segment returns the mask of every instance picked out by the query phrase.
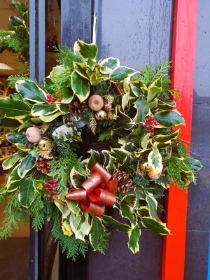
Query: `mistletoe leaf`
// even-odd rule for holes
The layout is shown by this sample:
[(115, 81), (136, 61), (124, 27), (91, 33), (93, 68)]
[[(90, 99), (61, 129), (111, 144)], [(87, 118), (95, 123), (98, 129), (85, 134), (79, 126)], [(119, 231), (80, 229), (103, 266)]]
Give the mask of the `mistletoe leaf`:
[(18, 80), (15, 85), (17, 92), (18, 92), (22, 95), (24, 99), (34, 102), (41, 103), (46, 101), (46, 95), (45, 91), (40, 88), (34, 81), (24, 80)]
[(83, 102), (89, 96), (90, 90), (90, 84), (88, 80), (84, 78), (80, 75), (74, 70), (71, 75), (71, 81), (72, 89), (75, 95), (79, 98), (80, 102)]
[(162, 125), (166, 127), (170, 127), (175, 126), (182, 124), (185, 124), (185, 122), (181, 114), (174, 110), (163, 110), (165, 111), (160, 111), (154, 114), (154, 117), (157, 122)]
[(144, 227), (148, 228), (155, 233), (163, 235), (169, 234), (170, 232), (170, 231), (166, 226), (166, 224), (158, 221), (151, 217), (143, 217), (142, 216), (141, 221)]
[(134, 103), (135, 104), (134, 106), (137, 110), (137, 112), (135, 118), (133, 120), (134, 123), (144, 122), (145, 120), (146, 115), (149, 114), (149, 106), (147, 102), (145, 97), (144, 96), (140, 96)]
[(137, 253), (139, 250), (139, 238), (141, 233), (138, 225), (137, 225), (131, 229), (128, 234), (129, 238), (128, 245), (129, 249), (134, 253)]

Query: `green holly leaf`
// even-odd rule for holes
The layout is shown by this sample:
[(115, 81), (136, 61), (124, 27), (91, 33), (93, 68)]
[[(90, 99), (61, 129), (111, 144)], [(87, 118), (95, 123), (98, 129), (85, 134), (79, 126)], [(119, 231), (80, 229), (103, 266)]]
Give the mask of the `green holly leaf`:
[(171, 231), (167, 228), (165, 223), (160, 222), (155, 219), (151, 217), (142, 217), (141, 220), (143, 226), (147, 228), (148, 228), (155, 233), (163, 235), (169, 234), (170, 232)]
[(40, 88), (34, 81), (24, 80), (18, 80), (15, 85), (17, 92), (18, 92), (22, 95), (24, 99), (34, 102), (41, 103), (46, 101), (46, 95), (45, 91)]
[(79, 98), (80, 102), (83, 102), (89, 96), (90, 90), (90, 84), (88, 80), (84, 78), (80, 75), (74, 70), (71, 75), (71, 83), (72, 89), (75, 95)]
[(122, 82), (124, 79), (132, 75), (132, 74), (136, 73), (136, 70), (123, 66), (119, 66), (119, 67), (115, 69), (111, 72), (110, 77), (111, 82), (118, 83)]
[(27, 178), (21, 183), (20, 188), (20, 190), (18, 196), (19, 202), (20, 200), (21, 205), (27, 208), (32, 204), (34, 200), (34, 196), (33, 195), (35, 191), (35, 186), (34, 188), (33, 180)]
[(14, 16), (10, 16), (9, 19), (10, 24), (11, 24), (16, 27), (20, 26), (24, 26), (23, 21), (18, 17)]
[(133, 253), (137, 253), (139, 250), (139, 238), (141, 234), (141, 232), (138, 225), (136, 225), (136, 226), (129, 230), (128, 235), (129, 236), (128, 247)]
[(140, 96), (134, 103), (135, 104), (134, 106), (137, 110), (137, 112), (135, 118), (133, 120), (134, 123), (138, 123), (146, 121), (145, 120), (146, 115), (148, 115), (150, 110), (149, 107), (149, 106), (145, 97), (144, 96)]
[(87, 60), (88, 59), (95, 59), (97, 55), (98, 49), (96, 45), (91, 43), (92, 44), (88, 44), (80, 40), (77, 40), (78, 51), (80, 55), (81, 55), (83, 59)]
[(102, 223), (102, 221), (99, 217), (93, 216), (92, 218), (90, 234), (89, 235), (89, 239), (91, 244), (94, 249), (98, 249), (97, 248), (100, 243), (100, 238), (104, 233), (105, 229)]
[(161, 125), (166, 126), (164, 127), (169, 127), (176, 126), (181, 124), (185, 124), (185, 122), (181, 114), (176, 111), (172, 110), (163, 110), (165, 111), (160, 111), (154, 114), (154, 117), (157, 122)]
[(31, 115), (37, 117), (35, 116), (39, 117), (43, 115), (44, 116), (50, 115), (58, 111), (57, 107), (55, 103), (51, 103), (49, 104), (43, 103), (45, 104), (34, 104), (32, 108)]

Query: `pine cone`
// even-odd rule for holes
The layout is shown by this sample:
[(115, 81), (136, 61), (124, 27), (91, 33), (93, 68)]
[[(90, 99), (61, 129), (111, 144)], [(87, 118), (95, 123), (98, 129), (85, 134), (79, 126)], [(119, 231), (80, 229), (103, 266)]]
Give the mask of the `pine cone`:
[(94, 116), (92, 116), (92, 118), (91, 116), (89, 120), (90, 124), (90, 127), (93, 134), (95, 135), (96, 133), (97, 122)]
[(108, 103), (105, 102), (104, 105), (104, 107), (103, 107), (105, 111), (110, 111), (112, 108), (112, 104)]
[(75, 114), (78, 115), (83, 112), (88, 110), (88, 106), (87, 106), (86, 102), (84, 102), (80, 103), (79, 100), (75, 99), (74, 99), (67, 105), (70, 112)]
[(129, 192), (132, 188), (132, 183), (133, 183), (131, 179), (127, 173), (123, 171), (119, 171), (117, 172), (112, 176), (118, 180), (118, 192), (124, 193)]
[(40, 156), (36, 162), (35, 163), (36, 169), (41, 172), (45, 174), (49, 172), (50, 168), (50, 160), (51, 162), (52, 158), (51, 159), (47, 159)]
[(108, 104), (112, 104), (114, 101), (114, 96), (112, 95), (104, 95), (104, 97)]

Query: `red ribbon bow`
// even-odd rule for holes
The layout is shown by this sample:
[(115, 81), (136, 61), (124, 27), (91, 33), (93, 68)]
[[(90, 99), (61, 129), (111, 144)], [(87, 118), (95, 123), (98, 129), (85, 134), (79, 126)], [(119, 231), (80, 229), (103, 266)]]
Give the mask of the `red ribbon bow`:
[(118, 180), (111, 175), (105, 168), (98, 163), (95, 163), (90, 171), (91, 178), (83, 182), (80, 189), (75, 190), (67, 194), (66, 197), (67, 199), (72, 200), (79, 202), (82, 209), (88, 212), (97, 216), (102, 216), (105, 211), (105, 206), (113, 206), (116, 201), (116, 195), (118, 187)]

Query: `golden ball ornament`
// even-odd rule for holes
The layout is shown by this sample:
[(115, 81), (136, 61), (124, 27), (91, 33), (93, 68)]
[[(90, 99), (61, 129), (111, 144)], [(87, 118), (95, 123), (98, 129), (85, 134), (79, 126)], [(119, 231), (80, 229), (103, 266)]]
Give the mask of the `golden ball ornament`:
[(101, 96), (99, 95), (95, 95), (97, 94), (90, 96), (88, 100), (88, 105), (90, 109), (94, 111), (98, 111), (103, 108), (104, 104), (104, 102)]
[(41, 151), (49, 151), (49, 153), (52, 149), (52, 143), (51, 139), (47, 137), (43, 137), (38, 143), (38, 149)]
[(37, 127), (33, 126), (35, 127), (31, 127), (27, 128), (26, 133), (25, 131), (25, 135), (28, 141), (32, 143), (38, 143), (41, 138), (41, 130)]
[(108, 115), (106, 111), (102, 110), (100, 110), (95, 113), (95, 118), (100, 121), (105, 120), (106, 120)]

